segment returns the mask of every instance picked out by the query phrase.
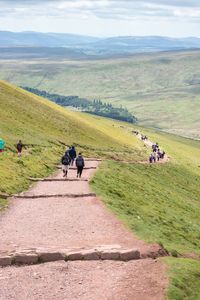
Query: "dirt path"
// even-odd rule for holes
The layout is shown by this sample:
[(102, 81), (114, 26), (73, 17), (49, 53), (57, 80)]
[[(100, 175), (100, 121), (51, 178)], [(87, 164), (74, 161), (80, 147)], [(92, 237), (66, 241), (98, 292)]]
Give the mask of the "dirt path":
[[(148, 256), (156, 256), (161, 249), (159, 245), (147, 244), (137, 238), (110, 212), (106, 208), (96, 196), (86, 196), (91, 193), (88, 182), (100, 162), (91, 160), (86, 162), (87, 168), (84, 172), (82, 181), (63, 181), (61, 170), (49, 179), (52, 181), (41, 181), (28, 191), (20, 195), (25, 198), (13, 197), (11, 207), (0, 219), (0, 254), (13, 252), (22, 253), (29, 251), (36, 252), (40, 249), (47, 252), (58, 251), (62, 252), (66, 249), (75, 249), (75, 251), (85, 251), (89, 249), (115, 249), (115, 251), (126, 251), (131, 248), (139, 251), (141, 258)], [(51, 299), (60, 300), (67, 299), (71, 300), (76, 299), (112, 299), (117, 300), (128, 299), (155, 300), (163, 299), (167, 281), (165, 274), (165, 268), (159, 261), (148, 258), (144, 259), (124, 261), (100, 260), (93, 256), (86, 261), (62, 261), (30, 266), (12, 266), (0, 269), (0, 300), (15, 299), (20, 300)], [(76, 180), (76, 170), (70, 170), (69, 179)]]
[[(168, 155), (166, 153), (164, 157), (165, 158), (158, 160), (160, 161), (156, 161), (157, 164), (164, 164), (170, 161), (170, 159)], [(151, 140), (147, 139), (148, 140), (143, 140), (144, 144), (150, 148), (152, 149), (152, 145), (154, 144)], [(141, 137), (143, 136), (139, 133), (137, 136), (141, 141), (142, 141)], [(139, 163), (144, 163), (146, 164), (150, 162), (148, 161), (146, 162), (141, 162)], [(162, 150), (161, 147), (160, 150)]]

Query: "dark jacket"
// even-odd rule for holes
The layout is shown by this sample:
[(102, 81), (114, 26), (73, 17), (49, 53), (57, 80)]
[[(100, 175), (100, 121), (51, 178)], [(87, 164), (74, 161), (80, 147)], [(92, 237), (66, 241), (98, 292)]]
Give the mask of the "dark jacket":
[(76, 160), (76, 166), (79, 167), (84, 167), (85, 165), (83, 157), (80, 155), (79, 155)]
[(72, 147), (69, 151), (69, 157), (70, 155), (71, 159), (75, 159), (77, 155), (76, 152), (77, 151), (73, 148)]
[(23, 145), (22, 143), (18, 143), (16, 147), (18, 151), (22, 151)]
[(61, 162), (63, 165), (69, 165), (71, 161), (71, 159), (68, 153), (64, 153), (66, 154), (62, 157)]

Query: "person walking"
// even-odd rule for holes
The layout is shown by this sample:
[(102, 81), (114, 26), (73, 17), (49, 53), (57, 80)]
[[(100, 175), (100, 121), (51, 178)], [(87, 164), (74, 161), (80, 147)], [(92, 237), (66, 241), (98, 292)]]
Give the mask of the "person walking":
[(4, 140), (0, 138), (0, 153), (3, 153), (5, 145), (5, 141)]
[(68, 172), (71, 161), (71, 159), (68, 152), (66, 152), (62, 158), (61, 160), (63, 173), (63, 177), (67, 177)]
[(81, 178), (83, 169), (85, 165), (84, 159), (81, 153), (79, 153), (78, 157), (76, 159), (77, 175), (77, 177)]
[(152, 153), (149, 157), (149, 162), (150, 164), (153, 163), (154, 157)]
[(19, 158), (22, 154), (23, 145), (21, 140), (20, 139), (17, 145), (16, 145), (18, 156)]
[(73, 167), (74, 161), (75, 160), (77, 155), (76, 152), (75, 148), (73, 145), (69, 150), (69, 155), (71, 159), (71, 164)]

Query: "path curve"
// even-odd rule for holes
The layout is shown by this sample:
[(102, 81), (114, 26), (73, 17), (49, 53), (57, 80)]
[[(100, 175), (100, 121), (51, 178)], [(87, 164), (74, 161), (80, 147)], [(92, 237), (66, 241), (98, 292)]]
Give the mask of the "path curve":
[[(152, 256), (162, 250), (158, 244), (147, 244), (143, 241), (136, 238), (105, 206), (96, 196), (73, 198), (65, 194), (86, 194), (91, 193), (88, 181), (93, 175), (100, 162), (92, 159), (85, 162), (87, 168), (84, 172), (83, 177), (86, 181), (71, 181), (76, 179), (76, 170), (71, 169), (69, 173), (70, 181), (63, 181), (62, 172), (58, 171), (55, 175), (50, 177), (51, 181), (41, 181), (36, 184), (28, 191), (21, 194), (24, 198), (13, 197), (11, 207), (0, 218), (0, 253), (22, 252), (29, 250), (33, 251), (38, 248), (53, 251), (69, 248), (85, 250), (98, 247), (120, 249), (136, 249), (140, 252), (141, 258)], [(164, 299), (164, 294), (168, 283), (165, 273), (165, 267), (161, 262), (148, 258), (124, 262), (107, 260), (103, 261), (52, 262), (40, 265), (19, 267), (11, 266), (0, 270), (0, 300), (15, 299), (26, 300), (24, 299), (49, 299), (51, 294), (55, 300), (74, 299), (112, 299), (117, 300), (126, 299), (157, 300)]]

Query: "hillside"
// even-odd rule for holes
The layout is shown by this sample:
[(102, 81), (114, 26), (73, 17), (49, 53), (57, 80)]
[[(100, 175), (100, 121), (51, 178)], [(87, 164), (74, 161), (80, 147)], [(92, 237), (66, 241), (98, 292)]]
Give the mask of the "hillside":
[[(0, 192), (15, 193), (26, 189), (30, 184), (29, 177), (45, 177), (54, 171), (66, 146), (73, 144), (87, 156), (101, 157), (105, 159), (100, 168), (91, 182), (91, 187), (112, 211), (139, 237), (149, 242), (155, 242), (159, 243), (170, 252), (172, 256), (198, 257), (200, 246), (199, 242), (200, 228), (199, 218), (200, 210), (199, 196), (200, 192), (200, 165), (199, 156), (200, 142), (183, 138), (149, 129), (85, 114), (70, 111), (55, 104), (5, 82), (0, 81), (0, 137), (6, 141), (6, 150), (0, 157)], [(195, 299), (199, 292), (199, 261), (191, 259), (170, 257), (162, 260), (169, 266), (169, 278), (171, 279), (168, 294), (168, 299)], [(132, 134), (132, 130), (138, 130), (147, 135), (153, 142), (158, 142), (170, 157), (170, 163), (152, 165), (137, 163), (146, 159), (150, 151)], [(15, 144), (20, 138), (26, 145), (22, 158), (16, 157)], [(0, 209), (7, 205), (7, 200), (0, 200)], [(126, 160), (130, 163), (123, 163), (118, 160)]]
[(194, 138), (199, 139), (200, 116), (200, 75), (199, 71), (200, 65), (200, 51), (191, 51), (189, 52), (176, 52), (155, 54), (137, 55), (128, 58), (88, 61), (55, 61), (48, 60), (42, 61), (14, 61), (0, 62), (0, 77), (21, 86), (26, 86), (35, 88), (49, 92), (67, 96), (71, 95), (93, 99), (100, 99), (118, 106), (122, 105), (126, 107), (138, 118), (141, 125), (157, 128), (173, 133)]
[[(119, 157), (134, 160), (145, 155), (141, 153), (141, 146), (137, 139), (129, 133), (124, 136), (122, 129), (118, 127), (113, 127), (113, 122), (99, 117), (85, 116), (70, 111), (39, 97), (1, 81), (0, 84), (0, 137), (6, 141), (6, 152), (0, 156), (0, 191), (10, 193), (16, 192), (25, 188), (29, 183), (28, 177), (33, 176), (44, 176), (51, 172), (55, 167), (55, 163), (59, 161), (59, 158), (64, 150), (64, 145), (69, 145), (73, 144), (87, 155), (110, 157)], [(20, 161), (16, 155), (15, 146), (20, 138), (26, 146), (25, 155)]]

